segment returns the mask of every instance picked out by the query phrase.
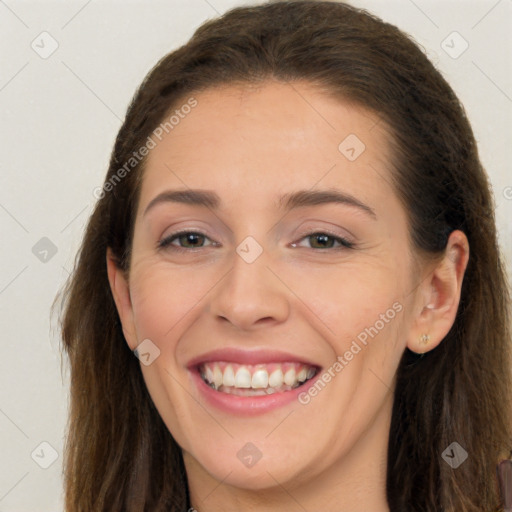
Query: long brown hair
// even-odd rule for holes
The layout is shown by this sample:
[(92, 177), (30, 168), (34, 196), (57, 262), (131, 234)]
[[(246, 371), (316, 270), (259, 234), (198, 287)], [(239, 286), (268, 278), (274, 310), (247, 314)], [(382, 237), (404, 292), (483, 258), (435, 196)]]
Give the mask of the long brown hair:
[[(115, 142), (104, 188), (89, 221), (75, 267), (65, 289), (62, 323), (63, 346), (70, 360), (70, 410), (65, 459), (65, 498), (67, 511), (183, 511), (190, 505), (181, 450), (158, 414), (147, 391), (138, 362), (125, 341), (107, 278), (106, 250), (111, 247), (120, 267), (128, 273), (133, 229), (145, 159), (128, 169), (126, 163), (168, 114), (190, 95), (218, 84), (262, 82), (271, 78), (285, 82), (299, 80), (321, 85), (331, 93), (372, 110), (389, 128), (393, 143), (392, 180), (408, 214), (411, 243), (417, 253), (434, 258), (443, 252), (450, 232), (460, 228), (469, 240), (470, 256), (462, 286), (461, 299), (454, 325), (440, 346), (420, 357), (406, 349), (398, 369), (388, 450), (387, 497), (391, 511), (483, 512), (500, 509), (495, 465), (509, 454), (512, 442), (510, 294), (497, 242), (493, 200), (488, 180), (480, 162), (473, 133), (464, 110), (450, 86), (409, 36), (365, 11), (337, 2), (297, 1), (236, 8), (200, 26), (188, 43), (162, 58), (148, 74), (134, 95)], [(466, 461), (455, 470), (442, 459), (442, 452), (455, 441), (469, 453)]]

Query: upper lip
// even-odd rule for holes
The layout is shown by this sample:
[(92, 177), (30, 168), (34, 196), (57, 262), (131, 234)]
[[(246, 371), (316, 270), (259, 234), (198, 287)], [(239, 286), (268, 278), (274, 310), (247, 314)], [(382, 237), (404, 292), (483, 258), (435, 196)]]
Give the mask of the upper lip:
[(296, 362), (316, 367), (321, 366), (305, 358), (287, 352), (264, 349), (247, 350), (238, 348), (221, 348), (203, 354), (193, 358), (186, 364), (187, 368), (191, 369), (198, 366), (203, 363), (209, 362), (222, 361), (243, 364), (254, 365), (259, 363), (263, 364), (277, 362)]

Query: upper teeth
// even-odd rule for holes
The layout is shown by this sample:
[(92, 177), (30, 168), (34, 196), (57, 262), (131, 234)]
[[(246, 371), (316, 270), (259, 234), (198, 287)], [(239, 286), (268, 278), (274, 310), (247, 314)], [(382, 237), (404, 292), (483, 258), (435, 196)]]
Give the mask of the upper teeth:
[(200, 373), (204, 380), (218, 390), (221, 386), (228, 387), (252, 389), (264, 389), (277, 391), (285, 385), (288, 389), (295, 387), (314, 376), (316, 372), (315, 368), (311, 366), (298, 363), (279, 363), (248, 365), (243, 365), (218, 361), (220, 362), (210, 362), (202, 364), (200, 368)]

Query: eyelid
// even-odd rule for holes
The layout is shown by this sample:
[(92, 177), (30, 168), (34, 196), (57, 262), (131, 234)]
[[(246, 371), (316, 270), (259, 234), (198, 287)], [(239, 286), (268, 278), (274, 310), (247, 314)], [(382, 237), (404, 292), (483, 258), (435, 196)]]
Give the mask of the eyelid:
[(308, 228), (299, 232), (298, 236), (302, 239), (304, 237), (309, 235), (310, 236), (314, 234), (327, 234), (335, 238), (340, 238), (345, 240), (348, 242), (355, 244), (356, 241), (354, 236), (349, 232), (345, 230), (345, 234), (338, 231), (338, 232), (328, 228), (319, 227), (317, 228)]
[(297, 241), (290, 244), (293, 247), (298, 247), (298, 243), (305, 239), (306, 239), (315, 235), (327, 235), (332, 238), (339, 243), (339, 247), (317, 248), (304, 247), (305, 249), (309, 249), (315, 252), (323, 252), (325, 253), (356, 248), (356, 243), (347, 237), (344, 236), (326, 229), (318, 229), (314, 230), (307, 230), (305, 233), (301, 234)]
[(214, 246), (218, 245), (218, 242), (213, 241), (209, 236), (200, 229), (190, 228), (184, 228), (184, 229), (173, 232), (165, 236), (158, 240), (156, 245), (158, 249), (166, 249), (167, 247), (171, 247), (177, 251), (187, 252), (194, 251), (194, 249), (202, 249), (205, 247), (190, 248), (186, 248), (171, 244), (171, 241), (173, 241), (181, 235), (186, 234), (195, 234), (203, 236), (203, 237), (212, 241), (213, 242), (207, 246)]

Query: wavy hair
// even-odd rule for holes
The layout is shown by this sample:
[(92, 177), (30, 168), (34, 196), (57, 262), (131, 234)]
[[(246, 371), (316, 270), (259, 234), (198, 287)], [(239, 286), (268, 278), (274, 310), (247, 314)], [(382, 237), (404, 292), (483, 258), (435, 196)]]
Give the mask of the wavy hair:
[[(319, 85), (341, 99), (364, 106), (383, 120), (391, 135), (393, 154), (390, 171), (394, 187), (407, 212), (411, 244), (416, 254), (433, 259), (443, 253), (450, 232), (460, 228), (469, 239), (470, 257), (462, 286), (460, 303), (453, 326), (439, 347), (421, 356), (405, 350), (397, 372), (388, 449), (387, 500), (392, 512), (476, 512), (501, 510), (495, 466), (512, 448), (510, 291), (497, 241), (493, 198), (488, 179), (480, 161), (473, 132), (456, 94), (410, 36), (366, 11), (338, 2), (290, 1), (235, 8), (199, 27), (189, 42), (162, 58), (149, 72), (134, 95), (114, 144), (105, 183), (110, 182), (165, 117), (189, 95), (222, 84), (257, 83), (272, 79), (284, 82), (305, 81)], [(63, 349), (70, 363), (70, 403), (64, 467), (66, 512), (100, 512), (184, 511), (190, 506), (186, 476), (181, 451), (159, 415), (146, 388), (138, 362), (125, 341), (107, 277), (106, 250), (111, 247), (120, 268), (129, 273), (134, 221), (145, 163), (144, 157), (111, 188), (103, 190), (90, 218), (73, 271), (62, 293), (63, 304), (61, 321)], [(443, 461), (441, 453), (455, 440), (470, 454), (456, 471)]]

